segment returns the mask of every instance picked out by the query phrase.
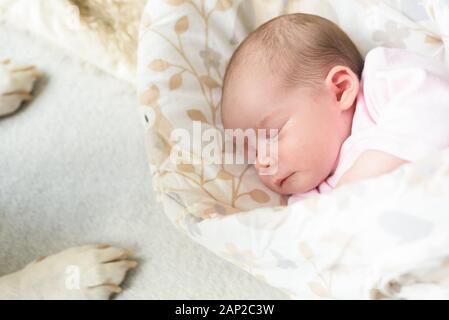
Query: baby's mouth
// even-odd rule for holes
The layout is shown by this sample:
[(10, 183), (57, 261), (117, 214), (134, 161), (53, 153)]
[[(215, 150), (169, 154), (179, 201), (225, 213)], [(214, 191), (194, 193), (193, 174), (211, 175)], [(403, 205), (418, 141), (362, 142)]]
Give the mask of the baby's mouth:
[(285, 183), (287, 179), (291, 177), (294, 173), (294, 172), (290, 174), (289, 174), (283, 178), (281, 179), (277, 179), (275, 182), (275, 184), (279, 186), (280, 187), (282, 187), (284, 183)]

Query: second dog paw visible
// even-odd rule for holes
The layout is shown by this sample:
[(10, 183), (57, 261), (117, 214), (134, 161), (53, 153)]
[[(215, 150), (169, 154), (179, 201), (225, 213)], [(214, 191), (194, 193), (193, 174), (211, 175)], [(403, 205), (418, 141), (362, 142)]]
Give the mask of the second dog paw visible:
[(128, 271), (136, 266), (138, 262), (129, 260), (131, 251), (106, 245), (92, 245), (81, 247), (72, 248), (51, 256), (36, 259), (17, 274), (19, 293), (19, 298), (31, 299), (108, 299), (112, 294), (122, 292), (120, 286)]
[(33, 89), (35, 82), (42, 74), (33, 66), (14, 66), (10, 60), (0, 61), (0, 117), (14, 112), (21, 106), (23, 102), (33, 99), (31, 93)]

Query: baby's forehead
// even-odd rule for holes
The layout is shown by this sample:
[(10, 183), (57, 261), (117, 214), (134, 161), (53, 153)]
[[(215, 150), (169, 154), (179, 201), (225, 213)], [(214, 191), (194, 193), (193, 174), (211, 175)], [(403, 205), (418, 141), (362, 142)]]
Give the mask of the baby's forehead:
[(275, 72), (269, 62), (264, 56), (264, 50), (263, 46), (255, 45), (250, 44), (240, 48), (232, 58), (228, 67), (225, 77), (222, 100), (222, 116), (225, 127), (236, 128), (254, 128), (267, 108), (272, 107), (275, 101), (279, 100), (281, 97), (280, 89), (283, 82), (280, 75)]
[(243, 92), (237, 100), (229, 99), (225, 104), (222, 113), (224, 128), (241, 129), (261, 129), (269, 126), (268, 121), (276, 110), (277, 105), (271, 101), (271, 92), (265, 92), (263, 97), (256, 87), (253, 92)]

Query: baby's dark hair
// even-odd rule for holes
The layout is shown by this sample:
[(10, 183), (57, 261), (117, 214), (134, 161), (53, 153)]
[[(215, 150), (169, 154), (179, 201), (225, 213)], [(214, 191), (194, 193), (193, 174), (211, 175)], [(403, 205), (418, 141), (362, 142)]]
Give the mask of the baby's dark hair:
[(259, 63), (267, 63), (273, 72), (279, 75), (285, 87), (292, 87), (298, 85), (313, 86), (323, 81), (325, 77), (332, 67), (339, 65), (348, 66), (360, 79), (364, 64), (363, 58), (355, 45), (345, 32), (334, 23), (324, 18), (315, 15), (296, 13), (277, 17), (263, 24), (250, 34), (239, 46), (232, 56), (226, 70), (223, 86), (223, 92), (231, 78), (232, 79), (236, 69), (240, 65)]

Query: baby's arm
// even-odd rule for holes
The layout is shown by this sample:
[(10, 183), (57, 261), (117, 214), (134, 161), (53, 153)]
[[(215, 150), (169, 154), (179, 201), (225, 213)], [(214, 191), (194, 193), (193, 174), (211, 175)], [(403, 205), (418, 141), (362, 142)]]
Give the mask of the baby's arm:
[(401, 165), (408, 162), (385, 152), (369, 150), (362, 153), (349, 170), (345, 173), (337, 184), (336, 188), (344, 184), (361, 180), (382, 175), (392, 171), (399, 167)]

